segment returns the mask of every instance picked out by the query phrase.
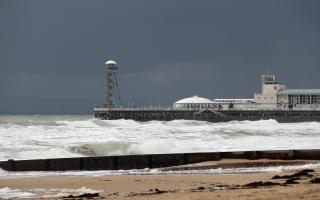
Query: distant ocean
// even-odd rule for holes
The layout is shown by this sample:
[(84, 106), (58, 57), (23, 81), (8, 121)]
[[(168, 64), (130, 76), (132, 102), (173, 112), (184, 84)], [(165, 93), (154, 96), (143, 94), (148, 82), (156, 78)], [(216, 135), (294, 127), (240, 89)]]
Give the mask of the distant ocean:
[(188, 152), (224, 151), (257, 150), (300, 149), (320, 148), (320, 122), (293, 123), (279, 123), (274, 120), (248, 121), (236, 121), (217, 123), (198, 121), (177, 120), (167, 122), (161, 121), (139, 122), (131, 120), (99, 120), (90, 115), (0, 115), (0, 160), (15, 159), (55, 158), (62, 157), (93, 156), (129, 154), (169, 153)]

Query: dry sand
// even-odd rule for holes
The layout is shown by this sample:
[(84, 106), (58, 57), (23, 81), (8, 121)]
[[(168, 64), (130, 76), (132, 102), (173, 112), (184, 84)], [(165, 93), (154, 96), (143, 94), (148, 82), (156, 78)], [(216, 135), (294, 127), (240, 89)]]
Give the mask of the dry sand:
[[(84, 187), (96, 190), (104, 190), (99, 193), (100, 196), (95, 199), (122, 199), (135, 200), (153, 199), (157, 200), (164, 199), (184, 199), (188, 200), (225, 199), (288, 199), (311, 199), (320, 200), (320, 184), (311, 184), (310, 181), (316, 177), (320, 177), (320, 170), (317, 169), (313, 172), (309, 172), (299, 177), (295, 180), (298, 184), (283, 184), (290, 178), (276, 179), (271, 178), (276, 175), (291, 175), (302, 170), (287, 171), (282, 173), (260, 173), (238, 174), (233, 174), (185, 175), (174, 175), (158, 176), (150, 175), (128, 176), (102, 176), (98, 177), (80, 176), (66, 176), (46, 177), (20, 178), (0, 179), (0, 188), (7, 187), (15, 189), (37, 189), (41, 188), (48, 189), (76, 189)], [(258, 181), (280, 183), (280, 185), (248, 187), (243, 185)], [(235, 163), (235, 166), (239, 165), (243, 166), (243, 163), (252, 163), (252, 161), (234, 161), (227, 160), (218, 162), (223, 165), (226, 164), (230, 167), (230, 163)], [(274, 164), (275, 161), (258, 160), (254, 165), (259, 165), (259, 162), (264, 165), (269, 162)], [(284, 165), (289, 161), (280, 161), (279, 164)], [(209, 166), (207, 163), (200, 166)]]

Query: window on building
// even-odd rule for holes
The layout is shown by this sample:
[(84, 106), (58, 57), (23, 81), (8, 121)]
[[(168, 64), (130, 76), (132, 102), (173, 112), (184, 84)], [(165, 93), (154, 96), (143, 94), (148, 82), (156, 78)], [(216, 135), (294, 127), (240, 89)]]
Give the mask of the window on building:
[(299, 96), (297, 95), (290, 95), (288, 96), (289, 102), (289, 104), (293, 105), (294, 104), (298, 104), (299, 102)]
[(320, 102), (320, 95), (312, 95), (311, 98), (311, 104), (319, 104)]
[(310, 99), (310, 95), (300, 95), (300, 104), (310, 104), (311, 103)]
[(301, 102), (302, 104), (306, 104), (307, 102), (307, 97), (305, 95), (301, 95), (302, 97), (302, 101)]

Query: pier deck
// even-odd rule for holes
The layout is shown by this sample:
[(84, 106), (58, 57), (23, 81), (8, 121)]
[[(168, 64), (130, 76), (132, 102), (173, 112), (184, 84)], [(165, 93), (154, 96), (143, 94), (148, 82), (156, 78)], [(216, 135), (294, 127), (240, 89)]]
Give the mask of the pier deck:
[(275, 119), (279, 122), (297, 122), (320, 121), (320, 110), (230, 110), (216, 110), (206, 109), (202, 110), (186, 109), (162, 108), (153, 108), (95, 108), (94, 113), (96, 118), (113, 120), (118, 119), (130, 119), (138, 121), (144, 121), (159, 120), (163, 121), (178, 120), (198, 120), (214, 122), (238, 121), (247, 120)]

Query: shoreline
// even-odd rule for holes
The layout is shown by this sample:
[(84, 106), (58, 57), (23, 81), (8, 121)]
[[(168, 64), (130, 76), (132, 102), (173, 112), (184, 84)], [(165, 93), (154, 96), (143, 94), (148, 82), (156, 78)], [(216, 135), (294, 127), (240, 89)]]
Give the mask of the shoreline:
[[(17, 190), (17, 194), (23, 192), (38, 193), (29, 199), (57, 199), (71, 195), (75, 197), (84, 193), (97, 194), (100, 196), (93, 198), (98, 199), (102, 197), (109, 199), (191, 199), (211, 199), (215, 198), (236, 199), (274, 199), (279, 197), (289, 199), (300, 199), (301, 196), (305, 199), (320, 199), (320, 184), (311, 184), (310, 181), (316, 177), (320, 178), (320, 167), (311, 170), (303, 176), (295, 178), (296, 184), (285, 184), (289, 178), (277, 179), (271, 179), (276, 175), (281, 176), (290, 175), (302, 171), (305, 167), (302, 168), (279, 172), (275, 171), (263, 172), (219, 174), (197, 174), (145, 175), (113, 175), (91, 176), (57, 176), (2, 178), (0, 180), (0, 193), (5, 187), (9, 191)], [(293, 161), (257, 160), (236, 160), (228, 159), (215, 162), (217, 166), (247, 166), (252, 167), (252, 162), (256, 166), (263, 166), (267, 165), (281, 167)], [(214, 166), (211, 162), (194, 164), (192, 171), (196, 167), (200, 168)], [(177, 166), (175, 170), (181, 170), (187, 166)], [(274, 185), (262, 185), (269, 182), (274, 183)], [(296, 165), (301, 167), (301, 162)], [(312, 163), (319, 163), (319, 161), (315, 161)], [(170, 172), (175, 172), (171, 168)], [(82, 199), (87, 199), (81, 196)], [(251, 186), (244, 186), (252, 184)]]

